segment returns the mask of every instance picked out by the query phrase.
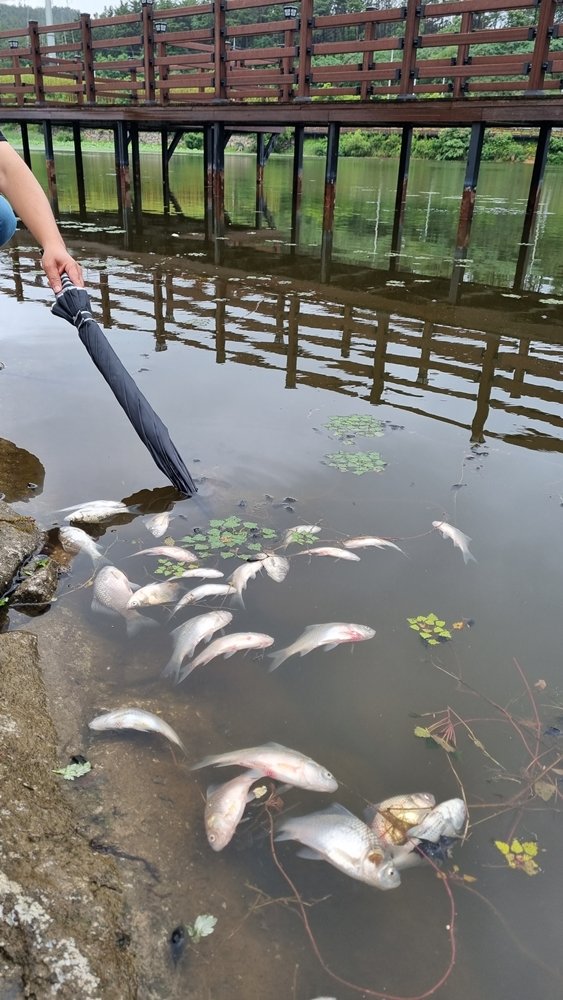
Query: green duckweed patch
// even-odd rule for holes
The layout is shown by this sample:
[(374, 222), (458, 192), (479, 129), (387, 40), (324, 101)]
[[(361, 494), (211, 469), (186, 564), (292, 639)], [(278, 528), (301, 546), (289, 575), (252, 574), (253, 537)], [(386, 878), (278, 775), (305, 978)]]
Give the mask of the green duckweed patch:
[(381, 473), (385, 470), (387, 463), (382, 457), (379, 452), (347, 452), (341, 451), (325, 455), (325, 464), (335, 468), (342, 472), (348, 472), (357, 475), (363, 475), (369, 472)]

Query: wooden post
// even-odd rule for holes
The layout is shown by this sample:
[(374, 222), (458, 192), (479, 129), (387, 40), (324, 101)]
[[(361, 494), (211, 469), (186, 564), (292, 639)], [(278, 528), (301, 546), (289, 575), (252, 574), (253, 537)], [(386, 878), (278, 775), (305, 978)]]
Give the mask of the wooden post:
[(83, 70), (84, 86), (86, 103), (94, 104), (96, 99), (94, 67), (92, 43), (92, 35), (90, 14), (81, 14), (80, 19), (81, 42), (83, 58)]
[(102, 314), (102, 324), (106, 329), (110, 329), (112, 326), (112, 321), (109, 292), (108, 275), (106, 271), (100, 271), (100, 287)]
[(296, 386), (298, 348), (299, 318), (300, 303), (297, 296), (291, 296), (289, 302), (287, 357), (285, 387), (293, 390)]
[[(473, 12), (469, 11), (463, 11), (461, 18), (460, 32), (463, 34), (469, 33), (472, 29), (473, 23)], [(456, 65), (460, 66), (466, 64), (469, 57), (470, 45), (467, 43), (459, 46), (456, 59)], [(463, 96), (466, 81), (461, 77), (456, 76), (453, 81), (453, 87), (452, 96), (457, 99)]]
[(40, 38), (38, 31), (38, 21), (29, 21), (28, 25), (29, 31), (32, 69), (34, 78), (34, 86), (36, 102), (42, 105), (45, 101), (45, 96), (43, 76), (41, 61)]
[(474, 123), (471, 129), (471, 136), (465, 175), (455, 248), (453, 269), (451, 276), (449, 302), (457, 302), (463, 278), (474, 210), (476, 191), (480, 166), (485, 127), (483, 123)]
[(404, 98), (412, 95), (413, 91), (416, 72), (416, 55), (419, 42), (418, 36), (421, 13), (421, 7), (420, 0), (407, 0), (403, 56), (399, 89), (399, 96)]
[(313, 13), (313, 6), (314, 0), (301, 0), (301, 6), (299, 22), (299, 50), (298, 73), (298, 84), (296, 101), (311, 101), (310, 91), (311, 87), (311, 74), (314, 18)]
[(154, 305), (155, 327), (155, 351), (159, 352), (167, 350), (163, 309), (162, 282), (162, 272), (158, 265), (154, 270), (153, 275), (153, 291)]
[[(159, 77), (161, 84), (169, 79), (169, 71), (168, 64), (162, 63), (166, 56), (166, 41), (160, 38), (159, 37), (158, 46), (158, 51), (159, 59), (161, 60), (159, 68)], [(164, 105), (168, 105), (170, 102), (170, 92), (168, 88), (160, 86), (160, 102)]]
[(166, 320), (174, 320), (174, 296), (173, 275), (171, 271), (167, 270), (165, 278), (166, 297), (165, 310), (165, 316)]
[(374, 354), (373, 377), (373, 381), (369, 399), (370, 403), (377, 404), (381, 402), (381, 398), (385, 387), (385, 366), (387, 349), (389, 341), (389, 324), (390, 316), (388, 312), (378, 311), (377, 317), (376, 341)]
[(489, 412), (491, 392), (500, 345), (500, 338), (496, 336), (488, 336), (486, 340), (486, 346), (482, 356), (476, 408), (471, 427), (471, 444), (484, 443), (484, 431)]
[(304, 125), (296, 125), (294, 131), (293, 183), (292, 188), (291, 247), (292, 255), (296, 254), (299, 241), (300, 229), (303, 168), (304, 134)]
[(153, 3), (146, 2), (142, 4), (142, 31), (144, 66), (145, 103), (150, 104), (155, 104), (155, 77), (154, 54), (155, 49), (154, 36), (154, 18)]
[(265, 157), (265, 134), (260, 131), (257, 135), (256, 166), (256, 186), (255, 209), (255, 228), (259, 229), (261, 224), (264, 199), (264, 169), (266, 160)]
[(352, 306), (348, 304), (344, 307), (343, 330), (341, 346), (341, 357), (345, 359), (349, 358), (350, 353), (353, 317)]
[[(19, 89), (22, 85), (21, 70), (19, 54), (17, 51), (14, 51), (12, 58), (13, 71), (14, 75), (14, 86)], [(16, 96), (16, 102), (19, 107), (23, 106), (24, 102), (24, 94), (18, 89)]]
[(274, 338), (275, 343), (283, 345), (284, 341), (285, 319), (285, 295), (281, 293), (276, 294), (275, 315), (276, 324)]
[(21, 139), (22, 143), (23, 158), (27, 166), (31, 169), (32, 165), (29, 141), (28, 128), (27, 122), (20, 122)]
[(213, 29), (214, 45), (214, 67), (215, 101), (220, 101), (222, 102), (226, 100), (226, 29), (225, 6), (224, 0), (214, 0), (213, 5), (213, 9), (214, 25)]
[(133, 205), (136, 224), (140, 226), (142, 222), (142, 189), (140, 160), (139, 143), (139, 133), (138, 124), (130, 124), (130, 138), (132, 169), (133, 189)]
[[(376, 39), (376, 24), (372, 21), (368, 21), (365, 25), (364, 35), (366, 41), (370, 41)], [(373, 69), (373, 51), (366, 50), (363, 55), (362, 68), (364, 72)], [(371, 89), (371, 83), (367, 80), (362, 80), (361, 85), (360, 94), (362, 100), (367, 100), (370, 95)]]
[(161, 164), (162, 180), (163, 206), (164, 214), (168, 215), (170, 211), (170, 198), (169, 175), (169, 162), (167, 154), (167, 130), (165, 126), (161, 131)]
[(59, 210), (58, 203), (57, 185), (52, 134), (52, 127), (50, 121), (43, 121), (44, 143), (46, 164), (47, 180), (50, 204), (54, 214), (57, 215)]
[(330, 266), (332, 254), (333, 236), (333, 228), (338, 160), (340, 127), (332, 122), (328, 127), (328, 138), (325, 168), (325, 181), (321, 251), (321, 281), (326, 282), (330, 281)]
[(215, 240), (223, 237), (225, 220), (224, 211), (224, 153), (225, 143), (224, 124), (220, 122), (215, 122), (212, 127), (212, 178), (213, 212), (214, 223), (213, 234)]
[(21, 302), (24, 301), (24, 296), (23, 283), (21, 273), (21, 266), (19, 250), (17, 246), (14, 246), (11, 250), (11, 254), (13, 270), (14, 284), (14, 290), (17, 302)]
[(206, 240), (211, 241), (213, 236), (213, 136), (212, 125), (206, 124), (203, 131), (204, 144), (203, 153), (204, 211), (204, 222)]
[(531, 242), (537, 216), (537, 211), (540, 200), (552, 129), (550, 125), (544, 124), (540, 128), (528, 197), (513, 286), (514, 290), (520, 291), (525, 280), (530, 256)]
[(392, 271), (396, 270), (400, 254), (407, 192), (409, 167), (412, 142), (412, 125), (405, 125), (402, 131), (401, 145), (398, 169), (398, 174), (391, 245), (391, 253), (389, 266)]
[[(294, 70), (294, 62), (293, 57), (288, 56), (284, 56), (282, 60), (282, 74), (287, 77), (287, 81), (282, 87), (282, 102), (289, 102), (293, 97), (293, 83), (292, 78)], [(284, 47), (287, 49), (293, 46), (294, 38), (294, 31), (290, 29), (285, 31), (284, 36)]]
[(119, 211), (122, 217), (123, 227), (127, 231), (129, 227), (129, 217), (131, 206), (130, 181), (128, 149), (124, 122), (117, 122), (114, 128), (115, 154), (116, 170), (116, 179)]
[(80, 219), (86, 219), (86, 206), (85, 183), (81, 142), (81, 131), (79, 122), (74, 122), (72, 126), (77, 185)]
[(216, 304), (215, 310), (216, 330), (216, 364), (224, 364), (226, 360), (226, 341), (225, 318), (225, 309), (227, 294), (227, 282), (223, 279), (216, 279), (216, 296), (215, 300)]
[(549, 68), (548, 60), (550, 44), (555, 18), (557, 0), (536, 0), (539, 6), (539, 15), (528, 83), (528, 92), (542, 92), (545, 75)]

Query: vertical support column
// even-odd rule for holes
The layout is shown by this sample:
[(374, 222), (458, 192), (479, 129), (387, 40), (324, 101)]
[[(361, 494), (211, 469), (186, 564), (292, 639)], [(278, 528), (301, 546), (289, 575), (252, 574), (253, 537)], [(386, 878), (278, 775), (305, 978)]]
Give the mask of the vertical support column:
[(541, 92), (543, 87), (545, 73), (549, 68), (548, 60), (550, 44), (555, 18), (557, 0), (536, 0), (536, 4), (539, 5), (539, 15), (527, 91), (532, 92)]
[[(471, 32), (473, 25), (473, 12), (469, 11), (462, 12), (461, 20), (460, 31), (463, 35)], [(458, 46), (456, 61), (456, 66), (466, 65), (469, 57), (470, 45), (466, 43)], [(452, 96), (457, 99), (461, 97), (465, 90), (465, 81), (463, 77), (456, 76), (453, 81), (453, 87)]]
[(32, 165), (27, 122), (20, 122), (21, 139), (22, 143), (23, 159), (30, 170)]
[(79, 122), (74, 122), (72, 126), (77, 185), (80, 218), (85, 220), (86, 214), (86, 204), (85, 183), (81, 139), (81, 131)]
[[(363, 55), (362, 64), (362, 71), (366, 72), (373, 68), (373, 51), (366, 50)], [(376, 24), (372, 21), (367, 21), (365, 25), (365, 29), (364, 33), (366, 41), (374, 40), (376, 36)], [(371, 89), (371, 83), (367, 80), (361, 80), (360, 95), (362, 100), (367, 100), (370, 95)]]
[(161, 129), (161, 161), (162, 181), (163, 203), (164, 214), (169, 216), (170, 208), (170, 197), (169, 174), (169, 162), (167, 152), (167, 128)]
[(312, 47), (314, 19), (313, 14), (313, 0), (301, 0), (301, 7), (299, 23), (299, 51), (297, 101), (307, 101), (311, 100), (310, 90), (311, 80)]
[(116, 179), (118, 199), (118, 209), (121, 215), (123, 228), (128, 232), (131, 206), (130, 181), (128, 151), (125, 127), (124, 123), (118, 122), (114, 129), (115, 145)]
[(539, 132), (526, 209), (513, 287), (516, 291), (521, 289), (526, 276), (530, 254), (530, 244), (535, 225), (541, 194), (552, 129), (548, 124), (542, 124)]
[(43, 76), (41, 60), (40, 39), (38, 31), (38, 21), (29, 21), (28, 25), (30, 44), (30, 53), (34, 82), (35, 99), (38, 104), (43, 104), (45, 101), (45, 96)]
[(331, 123), (328, 128), (328, 138), (325, 171), (325, 182), (321, 250), (321, 281), (326, 282), (330, 281), (330, 269), (333, 241), (333, 229), (339, 144), (340, 126)]
[(418, 36), (421, 13), (421, 5), (419, 0), (407, 0), (403, 56), (399, 89), (399, 96), (404, 98), (412, 95), (416, 73), (416, 54), (419, 41)]
[(211, 241), (213, 234), (213, 126), (206, 124), (203, 131), (204, 143), (203, 153), (204, 189), (204, 222), (206, 240)]
[(423, 327), (423, 331), (421, 339), (421, 348), (420, 353), (419, 366), (416, 379), (416, 383), (420, 385), (428, 385), (428, 376), (431, 357), (433, 331), (434, 327), (433, 321), (426, 320)]
[(152, 3), (144, 3), (141, 8), (142, 14), (143, 63), (144, 67), (145, 102), (149, 104), (155, 104), (155, 84), (154, 47), (154, 15)]
[(266, 160), (265, 157), (265, 136), (263, 132), (258, 132), (257, 137), (256, 164), (256, 188), (255, 211), (255, 228), (259, 229), (261, 224), (263, 203), (264, 201), (264, 169)]
[(167, 320), (174, 320), (174, 297), (173, 276), (172, 272), (167, 270), (165, 278), (166, 298), (166, 307), (165, 316)]
[(226, 360), (226, 340), (225, 317), (225, 310), (227, 294), (227, 282), (223, 279), (217, 279), (216, 284), (215, 312), (216, 328), (216, 364), (224, 364)]
[(213, 29), (214, 45), (214, 72), (215, 92), (214, 99), (221, 102), (226, 100), (226, 28), (225, 5), (224, 0), (213, 0), (213, 11), (214, 25)]
[(48, 190), (50, 203), (54, 214), (57, 215), (59, 210), (58, 202), (57, 185), (52, 134), (52, 127), (50, 121), (44, 121), (43, 125), (45, 154), (47, 178)]
[(109, 290), (108, 275), (106, 271), (100, 271), (100, 288), (102, 315), (102, 324), (106, 329), (110, 329), (112, 326), (112, 321)]
[(284, 344), (285, 312), (285, 295), (281, 293), (276, 294), (275, 313), (276, 327), (275, 329), (274, 340), (276, 344)]
[(343, 332), (341, 346), (341, 357), (345, 359), (349, 358), (350, 354), (353, 318), (352, 307), (351, 305), (347, 304), (344, 309), (343, 326)]
[(83, 58), (83, 71), (84, 87), (86, 103), (93, 104), (96, 98), (95, 91), (94, 60), (93, 62), (92, 36), (90, 14), (81, 14), (80, 19), (81, 42)]
[(167, 350), (163, 312), (162, 279), (162, 273), (160, 267), (157, 266), (153, 273), (153, 287), (155, 326), (155, 351), (159, 352)]
[(471, 427), (471, 444), (484, 443), (484, 430), (489, 411), (492, 386), (500, 344), (500, 338), (496, 336), (488, 336), (481, 364), (481, 369), (475, 414)]
[(303, 169), (304, 133), (304, 125), (296, 125), (294, 131), (294, 145), (292, 189), (291, 248), (292, 256), (296, 253), (299, 242), (300, 230)]
[(298, 352), (299, 316), (299, 300), (297, 296), (291, 296), (289, 302), (288, 329), (287, 359), (285, 387), (293, 389), (296, 387), (297, 364)]
[(451, 277), (449, 298), (450, 302), (457, 302), (465, 268), (465, 260), (469, 243), (474, 210), (477, 184), (481, 161), (481, 155), (485, 130), (484, 123), (474, 123), (471, 129), (471, 135), (462, 196), (454, 257), (454, 263)]
[(14, 77), (14, 83), (16, 90), (16, 102), (19, 107), (24, 106), (24, 94), (22, 88), (21, 66), (20, 61), (19, 54), (16, 49), (12, 57), (12, 62)]
[[(287, 82), (283, 84), (281, 98), (284, 103), (289, 102), (293, 97), (293, 83), (294, 63), (293, 56), (288, 55), (283, 57), (281, 61), (282, 65), (282, 73), (287, 78)], [(293, 47), (294, 41), (294, 33), (292, 29), (284, 31), (284, 48), (287, 50)]]
[(412, 140), (412, 126), (408, 125), (403, 127), (401, 142), (394, 213), (390, 260), (389, 265), (391, 271), (396, 270), (401, 250), (402, 236), (404, 221)]
[(212, 176), (213, 212), (214, 222), (213, 233), (215, 240), (224, 235), (224, 153), (225, 139), (223, 123), (217, 122), (212, 125)]
[(142, 189), (140, 160), (139, 143), (139, 130), (137, 124), (130, 124), (130, 139), (132, 168), (133, 190), (133, 205), (136, 224), (140, 226), (142, 221)]
[(380, 403), (385, 385), (385, 367), (387, 348), (389, 341), (389, 322), (390, 318), (389, 313), (381, 311), (377, 313), (377, 320), (376, 339), (373, 370), (373, 381), (369, 399), (370, 403), (375, 404)]
[(24, 301), (23, 281), (21, 275), (21, 264), (18, 246), (14, 246), (11, 251), (12, 264), (13, 268), (14, 286), (15, 295), (18, 302)]

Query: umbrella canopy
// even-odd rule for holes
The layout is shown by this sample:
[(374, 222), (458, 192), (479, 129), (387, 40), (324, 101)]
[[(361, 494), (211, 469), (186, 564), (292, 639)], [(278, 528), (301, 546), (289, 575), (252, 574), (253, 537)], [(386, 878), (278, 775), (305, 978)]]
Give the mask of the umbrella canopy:
[(100, 372), (111, 388), (117, 400), (127, 415), (136, 432), (151, 454), (157, 466), (177, 489), (188, 497), (196, 493), (197, 489), (187, 468), (170, 438), (167, 428), (152, 408), (112, 348), (97, 322), (92, 317), (90, 300), (86, 290), (76, 287), (64, 273), (61, 277), (63, 286), (52, 309), (53, 314), (62, 317), (77, 328), (80, 339)]

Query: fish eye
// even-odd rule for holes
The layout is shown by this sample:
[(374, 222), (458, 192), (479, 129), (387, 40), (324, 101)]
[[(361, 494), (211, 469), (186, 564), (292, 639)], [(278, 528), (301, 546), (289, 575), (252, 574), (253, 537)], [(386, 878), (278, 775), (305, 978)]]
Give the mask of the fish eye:
[(327, 779), (333, 779), (334, 776), (333, 776), (331, 772), (325, 769), (323, 772), (323, 777)]
[(216, 838), (215, 834), (211, 833), (208, 835), (208, 839), (211, 844), (215, 842)]

